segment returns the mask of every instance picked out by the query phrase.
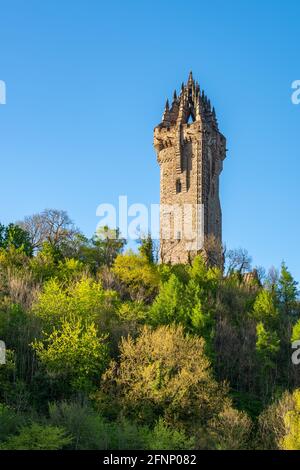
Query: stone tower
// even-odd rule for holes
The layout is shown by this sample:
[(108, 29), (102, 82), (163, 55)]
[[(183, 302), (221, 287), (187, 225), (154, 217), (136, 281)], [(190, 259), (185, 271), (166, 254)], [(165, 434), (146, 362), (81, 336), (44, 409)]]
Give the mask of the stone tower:
[(222, 236), (222, 217), (219, 196), (219, 178), (226, 155), (226, 138), (219, 132), (215, 111), (211, 106), (210, 102), (190, 73), (187, 83), (182, 85), (179, 97), (175, 91), (171, 107), (167, 101), (161, 123), (154, 130), (154, 144), (160, 169), (160, 253), (161, 261), (174, 264), (179, 263), (186, 263), (203, 249), (204, 240), (211, 235), (221, 242)]

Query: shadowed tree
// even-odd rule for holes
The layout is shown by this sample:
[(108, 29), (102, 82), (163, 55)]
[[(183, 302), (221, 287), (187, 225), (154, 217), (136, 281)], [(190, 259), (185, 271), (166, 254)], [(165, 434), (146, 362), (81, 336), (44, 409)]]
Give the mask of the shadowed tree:
[(235, 272), (241, 275), (247, 271), (251, 271), (251, 265), (252, 259), (247, 250), (240, 248), (241, 249), (229, 250), (225, 256), (226, 258), (227, 274), (231, 274)]
[(31, 256), (33, 251), (33, 247), (30, 238), (30, 236), (27, 231), (22, 228), (18, 225), (12, 223), (6, 226), (0, 224), (0, 248), (8, 249), (12, 247), (16, 249), (19, 249), (29, 256)]

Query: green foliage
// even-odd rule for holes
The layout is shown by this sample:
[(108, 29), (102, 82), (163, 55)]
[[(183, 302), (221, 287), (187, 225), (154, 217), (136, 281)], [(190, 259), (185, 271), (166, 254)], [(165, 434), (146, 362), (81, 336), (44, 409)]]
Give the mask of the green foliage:
[(117, 449), (141, 449), (145, 448), (146, 442), (146, 438), (149, 432), (147, 427), (140, 427), (123, 419), (117, 422), (110, 422), (105, 419), (86, 404), (62, 402), (58, 404), (50, 404), (49, 409), (50, 421), (53, 425), (64, 427), (73, 438), (68, 448), (79, 450), (83, 450), (87, 449), (94, 450)]
[(123, 286), (124, 291), (131, 300), (136, 301), (151, 301), (157, 292), (159, 281), (159, 277), (157, 269), (155, 265), (149, 263), (147, 259), (143, 256), (135, 254), (131, 252), (127, 252), (126, 254), (117, 256), (112, 269), (115, 274), (120, 280)]
[(100, 227), (90, 241), (86, 240), (80, 247), (78, 255), (79, 259), (89, 266), (92, 272), (96, 273), (99, 268), (105, 265), (109, 267), (113, 265), (115, 259), (123, 250), (126, 243), (126, 240), (120, 237), (120, 233), (119, 229), (114, 230), (107, 227)]
[(176, 276), (180, 282), (184, 283), (182, 284), (187, 284), (190, 279), (190, 270), (188, 266), (180, 264), (174, 265), (159, 264), (158, 266), (158, 270), (160, 277), (161, 283), (163, 284), (168, 281), (170, 277), (172, 274)]
[(222, 409), (226, 400), (226, 387), (214, 381), (210, 368), (210, 364), (204, 352), (204, 342), (202, 338), (185, 336), (182, 327), (163, 326), (153, 330), (145, 326), (140, 335), (135, 341), (131, 338), (123, 339), (120, 346), (120, 360), (119, 364), (112, 362), (109, 369), (104, 375), (101, 389), (97, 395), (98, 406), (103, 410), (106, 406), (108, 414), (113, 414), (119, 407), (125, 414), (147, 424), (152, 423), (161, 416), (172, 422), (186, 423), (190, 420), (204, 422)]
[(28, 256), (31, 256), (33, 251), (33, 247), (30, 241), (29, 234), (19, 226), (14, 224), (10, 224), (5, 227), (0, 224), (0, 247), (6, 250), (12, 247), (24, 253)]
[(30, 264), (34, 277), (39, 281), (46, 281), (52, 278), (56, 278), (65, 284), (77, 281), (87, 273), (88, 275), (89, 267), (79, 260), (75, 258), (68, 258), (64, 257), (59, 247), (54, 246), (47, 242), (44, 242), (41, 249), (37, 253), (35, 257), (30, 260)]
[(187, 450), (195, 448), (195, 438), (187, 436), (184, 431), (180, 431), (166, 424), (161, 417), (156, 424), (153, 430), (149, 432), (146, 441), (146, 448), (152, 450)]
[(105, 434), (105, 422), (101, 416), (97, 414), (88, 406), (74, 402), (69, 403), (65, 401), (58, 403), (53, 403), (49, 405), (49, 419), (51, 424), (55, 426), (62, 427), (67, 430), (68, 434), (73, 437), (73, 438), (69, 445), (69, 448), (81, 450), (86, 449), (94, 450), (107, 448), (107, 437)]
[(50, 209), (26, 218), (21, 224), (0, 225), (0, 337), (7, 345), (6, 364), (0, 366), (0, 440), (2, 448), (13, 449), (193, 449), (260, 449), (299, 448), (299, 377), (291, 359), (291, 341), (300, 340), (300, 306), (296, 282), (283, 263), (279, 277), (275, 271), (271, 271), (263, 286), (245, 278), (244, 273), (250, 269), (250, 258), (246, 250), (232, 250), (227, 253), (227, 274), (223, 274), (223, 251), (213, 240), (206, 242), (205, 252), (193, 259), (191, 265), (175, 265), (155, 264), (155, 248), (150, 236), (140, 241), (139, 254), (129, 251), (123, 254), (124, 242), (117, 231), (106, 227), (98, 231), (91, 240), (81, 234), (64, 211)]
[(209, 446), (218, 450), (244, 450), (251, 447), (251, 433), (253, 425), (251, 420), (245, 412), (240, 412), (229, 406), (226, 408), (209, 423), (208, 428), (211, 442)]
[(212, 341), (214, 334), (214, 313), (216, 290), (220, 276), (220, 272), (216, 269), (207, 269), (201, 256), (195, 258), (192, 266), (188, 271), (188, 278), (184, 283), (173, 273), (162, 283), (159, 293), (152, 306), (150, 312), (150, 317), (154, 325), (177, 323), (183, 325), (187, 332), (195, 333), (204, 337), (206, 341), (207, 352), (212, 352)]
[(287, 450), (300, 450), (300, 390), (298, 389), (293, 392), (294, 409), (287, 412), (284, 417), (284, 422), (286, 430), (286, 433), (282, 439), (280, 444), (282, 449)]
[(257, 352), (260, 357), (262, 361), (263, 366), (269, 368), (273, 368), (275, 364), (274, 363), (274, 359), (279, 350), (280, 346), (280, 340), (276, 332), (268, 331), (262, 322), (258, 322), (256, 330), (257, 334), (256, 348)]
[(30, 267), (34, 277), (38, 282), (43, 282), (55, 276), (57, 271), (57, 263), (61, 257), (48, 243), (44, 243), (41, 249), (30, 261)]
[(259, 322), (264, 322), (269, 325), (274, 325), (274, 324), (278, 318), (279, 314), (278, 309), (276, 304), (276, 300), (273, 293), (269, 291), (263, 289), (259, 293), (255, 301), (253, 309), (253, 317)]
[(62, 284), (68, 285), (69, 283), (79, 281), (86, 273), (86, 268), (82, 262), (73, 258), (65, 259), (59, 262), (57, 272), (57, 277), (64, 283)]
[(138, 425), (123, 418), (115, 422), (110, 422), (94, 411), (89, 405), (72, 402), (63, 402), (49, 405), (49, 420), (52, 426), (63, 428), (72, 439), (66, 448), (78, 450), (90, 449), (90, 450), (123, 449), (168, 449), (172, 450), (191, 449), (194, 447), (194, 438), (187, 437), (183, 431), (179, 431), (169, 426), (161, 419), (156, 423), (153, 430), (146, 426)]
[(173, 273), (168, 280), (161, 286), (160, 291), (153, 304), (150, 313), (152, 320), (154, 324), (169, 324), (175, 322), (179, 322), (184, 316), (184, 293), (185, 289), (183, 285)]
[(16, 369), (15, 356), (14, 351), (6, 348), (6, 360), (5, 364), (0, 364), (0, 400), (8, 399), (6, 397), (12, 395), (14, 386), (13, 380)]
[(256, 443), (258, 449), (271, 450), (276, 450), (280, 449), (283, 440), (286, 434), (286, 427), (285, 418), (288, 413), (295, 408), (295, 403), (293, 395), (286, 391), (280, 398), (276, 400), (263, 410), (258, 419), (257, 444)]
[(300, 340), (300, 318), (295, 325), (293, 327), (292, 331), (292, 335), (291, 340), (292, 342)]
[(71, 438), (67, 436), (64, 429), (62, 428), (46, 425), (41, 425), (34, 423), (28, 426), (21, 427), (18, 435), (9, 437), (4, 443), (0, 445), (0, 450), (57, 450), (62, 449), (71, 443)]
[(29, 264), (30, 260), (22, 248), (18, 248), (18, 249), (13, 246), (9, 246), (9, 247), (5, 249), (0, 247), (0, 266), (1, 272), (0, 270), (2, 281), (1, 286), (1, 290), (4, 291), (7, 287), (7, 279), (10, 272), (14, 270), (19, 270), (26, 267)]
[(68, 311), (68, 298), (67, 294), (58, 281), (54, 277), (44, 284), (43, 289), (39, 294), (37, 299), (32, 308), (33, 312), (36, 316), (40, 318), (46, 323), (53, 324), (57, 324), (57, 319), (60, 320), (65, 316)]
[(298, 293), (297, 288), (297, 283), (294, 279), (284, 263), (282, 263), (280, 276), (279, 280), (278, 293), (284, 313), (287, 315), (294, 315), (297, 311), (297, 301), (296, 303)]
[(133, 321), (141, 323), (145, 323), (148, 317), (149, 307), (142, 302), (137, 302), (125, 301), (120, 304), (117, 312), (118, 318), (122, 321)]
[(21, 415), (17, 413), (12, 409), (7, 406), (0, 403), (0, 442), (5, 441), (9, 435), (16, 434), (21, 426), (25, 424), (25, 419)]
[(33, 347), (39, 359), (47, 371), (48, 374), (64, 381), (66, 385), (70, 384), (74, 390), (85, 391), (90, 391), (93, 387), (93, 381), (97, 380), (105, 368), (108, 358), (108, 350), (105, 341), (106, 337), (98, 334), (96, 327), (94, 323), (87, 323), (79, 319), (77, 320), (64, 320), (59, 330), (55, 328), (50, 334), (45, 334), (44, 340), (37, 340), (33, 343)]
[(139, 244), (140, 244), (139, 248), (139, 252), (143, 258), (144, 257), (150, 264), (154, 263), (154, 246), (153, 241), (150, 234), (148, 234), (148, 236), (139, 240)]
[(43, 290), (42, 290), (33, 306), (33, 311), (35, 315), (43, 320), (46, 326), (58, 325), (63, 319), (77, 318), (105, 323), (107, 314), (114, 310), (114, 304), (117, 300), (117, 295), (112, 292), (104, 290), (100, 282), (95, 281), (91, 278), (84, 277), (78, 281), (72, 282), (64, 286), (57, 278), (52, 278), (44, 284)]

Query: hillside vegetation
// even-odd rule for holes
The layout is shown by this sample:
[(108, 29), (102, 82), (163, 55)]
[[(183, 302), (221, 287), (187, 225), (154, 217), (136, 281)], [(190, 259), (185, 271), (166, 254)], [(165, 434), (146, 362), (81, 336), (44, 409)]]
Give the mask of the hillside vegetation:
[(157, 263), (154, 244), (149, 236), (141, 240), (136, 254), (125, 250), (125, 240), (114, 238), (118, 234), (107, 228), (101, 229), (91, 240), (84, 237), (63, 211), (48, 210), (17, 223), (0, 227), (0, 339), (6, 343), (6, 364), (0, 365), (0, 449), (300, 449), (300, 367), (292, 363), (292, 341), (300, 340), (300, 309), (296, 282), (283, 262), (279, 272), (273, 269), (267, 275), (260, 269), (255, 276), (244, 276), (250, 269), (250, 259), (244, 250), (225, 252), (225, 269), (220, 254), (196, 257), (190, 265), (171, 266)]

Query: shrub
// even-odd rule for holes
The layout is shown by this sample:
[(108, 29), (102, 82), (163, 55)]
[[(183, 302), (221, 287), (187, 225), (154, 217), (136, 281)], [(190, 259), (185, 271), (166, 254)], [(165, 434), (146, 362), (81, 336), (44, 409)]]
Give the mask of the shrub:
[(14, 411), (5, 405), (0, 403), (0, 443), (8, 438), (7, 437), (13, 434), (16, 434), (19, 428), (25, 421), (24, 417)]
[(150, 450), (186, 450), (193, 449), (195, 445), (195, 438), (187, 436), (184, 431), (180, 431), (166, 424), (163, 419), (159, 419), (155, 426), (153, 430), (149, 432), (146, 441), (146, 448)]
[(18, 435), (9, 437), (0, 447), (1, 450), (57, 450), (62, 449), (72, 442), (70, 436), (68, 436), (63, 428), (46, 425), (40, 425), (36, 423), (21, 428)]
[(282, 397), (274, 402), (262, 412), (258, 419), (257, 444), (259, 448), (267, 450), (276, 450), (280, 448), (283, 439), (286, 433), (285, 417), (288, 412), (294, 409), (295, 403), (293, 395), (288, 392), (285, 392)]
[(107, 406), (107, 413), (115, 414), (119, 406), (125, 414), (147, 424), (154, 423), (160, 416), (164, 416), (168, 422), (179, 422), (186, 423), (193, 421), (205, 422), (222, 409), (226, 401), (226, 388), (223, 384), (219, 385), (212, 377), (209, 361), (204, 352), (204, 342), (202, 338), (189, 336), (184, 334), (182, 327), (170, 326), (163, 326), (153, 330), (148, 327), (144, 327), (140, 336), (135, 341), (130, 337), (121, 340), (120, 351), (120, 363), (112, 362), (108, 370), (103, 377), (102, 387), (96, 397), (100, 408)]
[(212, 449), (220, 450), (241, 450), (249, 448), (251, 440), (252, 421), (245, 412), (239, 411), (231, 407), (227, 407), (209, 423), (208, 431), (210, 435)]

